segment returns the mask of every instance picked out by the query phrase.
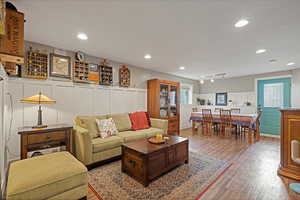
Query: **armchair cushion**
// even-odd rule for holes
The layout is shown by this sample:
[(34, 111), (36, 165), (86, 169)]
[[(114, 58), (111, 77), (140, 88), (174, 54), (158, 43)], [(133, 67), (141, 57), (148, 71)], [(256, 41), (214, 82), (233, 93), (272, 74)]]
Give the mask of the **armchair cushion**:
[(110, 136), (112, 137), (102, 138), (97, 138), (92, 140), (93, 149), (93, 153), (95, 153), (111, 149), (121, 146), (123, 141), (122, 138), (115, 136)]

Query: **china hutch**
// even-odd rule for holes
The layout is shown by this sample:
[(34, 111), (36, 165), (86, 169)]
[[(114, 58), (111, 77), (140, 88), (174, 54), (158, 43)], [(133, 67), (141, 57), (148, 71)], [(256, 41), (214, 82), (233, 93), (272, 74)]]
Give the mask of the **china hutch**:
[[(300, 181), (300, 165), (299, 161), (300, 141), (300, 109), (295, 109), (291, 108), (289, 109), (285, 109), (281, 110), (281, 134), (280, 138), (281, 142), (280, 149), (281, 150), (280, 157), (280, 166), (279, 164), (278, 174), (284, 176)], [(293, 143), (296, 143), (294, 147)]]
[(180, 84), (177, 82), (167, 81), (165, 80), (153, 79), (148, 81), (147, 100), (147, 107), (150, 117), (162, 119), (167, 119), (169, 123), (168, 124), (168, 134), (173, 135), (180, 135)]

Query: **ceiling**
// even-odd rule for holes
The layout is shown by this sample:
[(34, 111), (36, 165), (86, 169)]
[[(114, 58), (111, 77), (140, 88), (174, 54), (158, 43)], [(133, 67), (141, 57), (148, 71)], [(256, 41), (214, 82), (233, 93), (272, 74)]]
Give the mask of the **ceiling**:
[[(227, 73), (226, 77), (232, 77), (293, 69), (300, 65), (300, 0), (294, 0), (194, 0), (189, 1), (171, 0), (160, 1), (156, 0), (61, 0), (44, 1), (40, 0), (11, 0), (18, 10), (25, 13), (26, 22), (25, 27), (25, 39), (65, 49), (77, 51), (79, 50), (91, 55), (102, 57), (145, 68), (189, 78), (199, 80), (201, 76), (208, 76), (221, 73)], [(249, 19), (249, 25), (242, 28), (235, 28), (234, 24), (241, 18)], [(89, 39), (85, 41), (78, 40), (76, 36), (80, 31), (87, 34)], [(256, 55), (255, 50), (263, 48), (267, 49), (266, 53)], [(152, 54), (152, 58), (149, 62), (143, 58), (146, 53)], [(287, 66), (287, 62), (295, 62), (296, 66)], [(277, 63), (270, 63), (269, 59), (276, 59)], [(184, 71), (179, 70), (179, 66), (186, 66)]]

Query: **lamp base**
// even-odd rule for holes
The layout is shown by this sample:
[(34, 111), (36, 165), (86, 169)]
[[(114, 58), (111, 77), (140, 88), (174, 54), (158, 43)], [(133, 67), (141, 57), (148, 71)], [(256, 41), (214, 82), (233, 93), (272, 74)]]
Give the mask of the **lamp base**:
[(31, 127), (34, 129), (38, 129), (47, 128), (47, 125), (38, 125)]

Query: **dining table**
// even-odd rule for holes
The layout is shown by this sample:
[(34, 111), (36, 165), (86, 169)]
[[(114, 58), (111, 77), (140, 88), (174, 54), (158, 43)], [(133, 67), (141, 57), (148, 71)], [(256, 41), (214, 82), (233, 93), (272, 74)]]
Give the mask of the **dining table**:
[[(260, 133), (259, 129), (260, 129), (259, 115), (256, 113), (249, 113), (251, 114), (243, 113), (231, 113), (232, 124), (236, 125), (239, 127), (245, 127), (249, 128), (249, 131), (254, 133), (254, 137), (255, 141), (256, 142), (260, 140)], [(192, 122), (192, 128), (193, 134), (196, 134), (197, 130), (197, 123), (201, 122), (203, 119), (202, 112), (192, 112), (190, 118)], [(214, 123), (221, 123), (220, 114), (219, 112), (212, 112), (212, 118)], [(250, 142), (251, 138), (252, 139), (251, 135), (248, 137)]]

